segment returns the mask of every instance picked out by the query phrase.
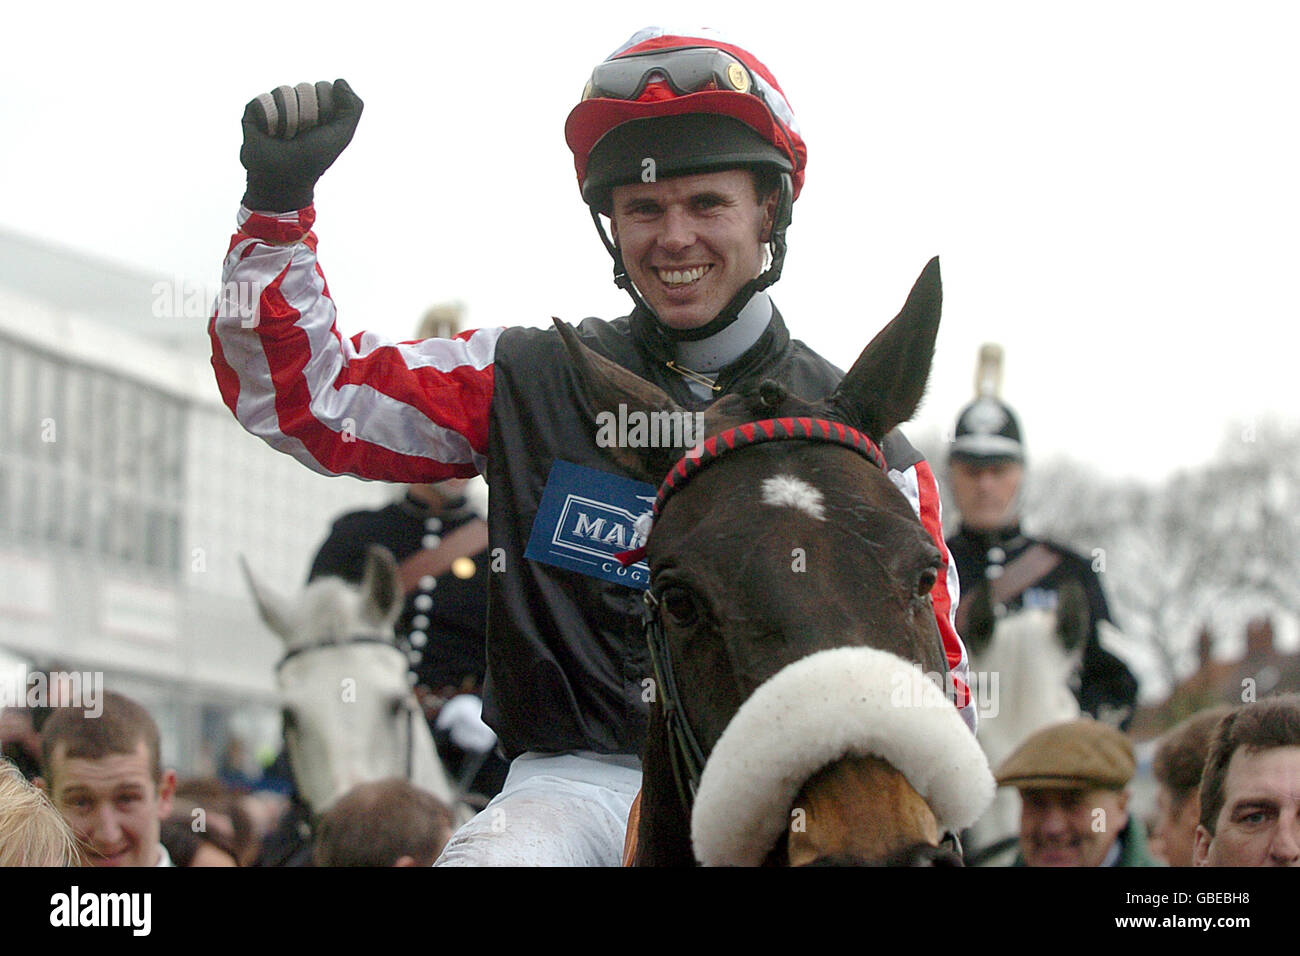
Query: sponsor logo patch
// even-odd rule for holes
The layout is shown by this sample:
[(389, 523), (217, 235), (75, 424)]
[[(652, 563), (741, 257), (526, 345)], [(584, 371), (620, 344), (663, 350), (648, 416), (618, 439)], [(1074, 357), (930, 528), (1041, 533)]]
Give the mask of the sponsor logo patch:
[(638, 518), (651, 512), (657, 489), (648, 484), (573, 463), (557, 460), (552, 465), (525, 553), (527, 558), (642, 590), (649, 587), (649, 568), (644, 561), (624, 568), (614, 557), (616, 553), (637, 549), (645, 540), (635, 526)]

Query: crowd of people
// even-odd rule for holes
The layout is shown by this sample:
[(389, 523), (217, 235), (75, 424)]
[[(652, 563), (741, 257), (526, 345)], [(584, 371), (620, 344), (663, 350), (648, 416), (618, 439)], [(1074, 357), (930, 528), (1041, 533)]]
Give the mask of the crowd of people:
[[(1010, 865), (1035, 867), (1300, 866), (1300, 695), (1291, 694), (1196, 713), (1163, 735), (1155, 752), (1156, 809), (1149, 818), (1140, 818), (1129, 805), (1136, 766), (1133, 743), (1124, 731), (1089, 716), (1034, 732), (996, 771), (997, 784), (1018, 790), (1022, 807), (1018, 842)], [(58, 707), (42, 729), (39, 775), (30, 782), (14, 764), (0, 759), (0, 866), (268, 866), (261, 843), (266, 831), (254, 823), (256, 792), (210, 778), (182, 781), (161, 763), (158, 728), (146, 709), (127, 697), (107, 691), (100, 714), (92, 717), (77, 707)], [(429, 793), (398, 777), (358, 784), (313, 822), (309, 866), (431, 866), (456, 829), (451, 809)]]
[[(210, 325), (214, 368), (224, 401), (247, 430), (314, 469), (406, 485), (404, 500), (384, 511), (338, 521), (312, 573), (357, 576), (364, 543), (386, 540), (401, 563), (409, 602), (400, 627), (420, 688), (439, 701), (473, 691), (498, 742), (487, 807), (457, 829), (447, 807), (401, 780), (372, 781), (344, 796), (310, 825), (317, 865), (619, 865), (637, 788), (649, 709), (644, 680), (652, 671), (641, 629), (641, 594), (619, 581), (584, 572), (533, 549), (555, 529), (540, 525), (559, 461), (587, 476), (619, 469), (619, 458), (595, 439), (588, 406), (556, 329), (486, 328), (396, 344), (367, 333), (344, 336), (316, 254), (314, 186), (353, 139), (363, 102), (344, 80), (279, 88), (248, 103), (243, 117), (246, 190), (222, 279), (261, 291), (253, 315), (222, 302)], [(792, 109), (773, 73), (751, 52), (709, 31), (641, 30), (595, 68), (565, 126), (579, 188), (633, 312), (613, 322), (587, 318), (576, 330), (586, 346), (692, 413), (773, 380), (811, 402), (831, 395), (843, 373), (792, 336), (767, 290), (781, 277), (793, 207), (804, 183), (808, 151)], [(1150, 842), (1127, 797), (1136, 766), (1127, 728), (1137, 700), (1137, 681), (1103, 638), (1111, 617), (1097, 575), (1078, 554), (1023, 532), (1017, 508), (1026, 455), (1015, 413), (994, 393), (983, 393), (959, 415), (948, 464), (962, 525), (944, 539), (935, 471), (897, 430), (879, 442), (889, 473), (929, 535), (940, 560), (929, 597), (958, 709), (971, 732), (978, 731), (966, 649), (992, 640), (1000, 619), (1026, 608), (1056, 609), (1067, 585), (1087, 594), (1087, 618), (1076, 696), (1083, 718), (1037, 730), (994, 773), (1023, 797), (1016, 862), (1028, 866), (1141, 866), (1159, 856), (1172, 865), (1300, 864), (1300, 703), (1292, 696), (1243, 705), (1217, 718), (1209, 732), (1175, 734), (1161, 760), (1162, 812)], [(237, 793), (178, 777), (161, 765), (157, 726), (140, 705), (111, 693), (94, 719), (73, 708), (56, 709), (40, 731), (39, 800), (11, 773), (5, 774), (0, 852), (25, 863), (86, 862), (98, 865), (250, 865), (258, 860), (258, 833)], [(452, 613), (453, 623), (481, 614), (455, 646), (429, 640), (448, 573), (486, 585), (485, 603)], [(486, 522), (464, 510), (454, 483), (483, 473), (491, 490)], [(454, 538), (463, 553), (433, 557)], [(486, 539), (500, 568), (483, 564)]]
[[(92, 715), (76, 705), (56, 708), (42, 729), (39, 775), (30, 782), (14, 764), (0, 759), (0, 866), (194, 867), (263, 866), (262, 844), (266, 828), (256, 826), (258, 794), (251, 787), (239, 788), (213, 778), (182, 780), (162, 763), (158, 726), (146, 709), (128, 697), (109, 691), (103, 695), (102, 712)], [(338, 800), (313, 824), (312, 859), (316, 866), (430, 866), (453, 832), (452, 811), (436, 797), (400, 778), (361, 783)]]

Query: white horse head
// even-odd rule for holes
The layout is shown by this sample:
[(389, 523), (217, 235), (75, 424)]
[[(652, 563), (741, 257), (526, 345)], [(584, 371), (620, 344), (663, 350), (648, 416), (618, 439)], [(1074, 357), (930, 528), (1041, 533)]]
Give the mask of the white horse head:
[[(1080, 586), (1071, 584), (1059, 590), (1057, 609), (1028, 608), (999, 619), (986, 646), (971, 652), (972, 681), (980, 709), (979, 740), (994, 771), (1028, 736), (1045, 727), (1077, 718), (1081, 712), (1071, 686), (1080, 667), (1089, 618), (1086, 596)], [(977, 851), (1016, 834), (1019, 828), (1019, 799), (1010, 788), (1001, 788), (990, 807), (967, 835), (968, 850)]]
[(439, 760), (430, 730), (409, 683), (407, 658), (395, 644), (394, 625), (404, 601), (394, 559), (386, 549), (370, 547), (360, 588), (335, 577), (320, 578), (308, 585), (297, 602), (287, 602), (258, 582), (244, 562), (244, 570), (263, 621), (284, 642), (285, 652), (275, 670), (284, 714), (284, 735), (299, 792), (315, 814), (322, 813), (357, 784), (390, 777), (403, 777), (454, 807), (457, 799)]

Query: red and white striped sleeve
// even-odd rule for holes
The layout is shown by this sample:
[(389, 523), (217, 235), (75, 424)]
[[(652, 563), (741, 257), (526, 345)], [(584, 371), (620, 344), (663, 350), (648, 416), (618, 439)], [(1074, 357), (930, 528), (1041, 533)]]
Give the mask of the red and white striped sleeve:
[(965, 647), (955, 627), (956, 608), (960, 598), (958, 572), (945, 542), (942, 528), (940, 495), (936, 479), (927, 461), (921, 460), (902, 471), (890, 470), (890, 477), (905, 495), (940, 552), (942, 562), (936, 582), (930, 593), (952, 683), (951, 696), (961, 715), (973, 733), (978, 729), (978, 716), (973, 696), (969, 689), (969, 661)]
[(209, 326), (215, 372), (222, 398), (245, 429), (318, 472), (404, 483), (423, 483), (473, 475), (485, 470), (495, 348), (503, 328), (462, 332), (454, 338), (395, 343), (366, 331), (345, 339), (337, 329), (335, 305), (317, 260), (312, 206), (293, 213), (268, 215), (243, 209), (223, 267), (222, 295)]

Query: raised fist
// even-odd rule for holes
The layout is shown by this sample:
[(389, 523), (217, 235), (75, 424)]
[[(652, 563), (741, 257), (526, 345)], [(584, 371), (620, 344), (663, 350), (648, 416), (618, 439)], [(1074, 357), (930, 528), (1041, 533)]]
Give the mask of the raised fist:
[(344, 79), (333, 82), (302, 83), (294, 87), (282, 86), (247, 103), (242, 120), (244, 138), (240, 158), (248, 174), (244, 205), (253, 210), (288, 213), (311, 204), (317, 180), (349, 144), (359, 121), (363, 104)]

